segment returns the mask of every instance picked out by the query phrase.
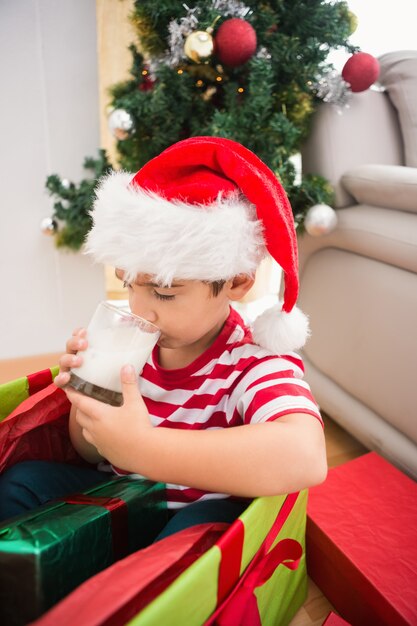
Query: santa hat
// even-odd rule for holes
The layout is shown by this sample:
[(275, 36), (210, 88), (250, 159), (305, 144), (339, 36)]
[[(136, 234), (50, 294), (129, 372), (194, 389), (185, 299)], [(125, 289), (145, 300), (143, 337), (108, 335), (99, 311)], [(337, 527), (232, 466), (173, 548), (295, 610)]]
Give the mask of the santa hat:
[(92, 213), (93, 225), (86, 242), (86, 251), (97, 260), (124, 270), (127, 280), (131, 280), (139, 273), (150, 274), (158, 284), (169, 286), (174, 278), (212, 281), (227, 280), (239, 274), (254, 275), (258, 265), (268, 252), (282, 268), (285, 283), (282, 303), (267, 310), (255, 320), (253, 328), (254, 342), (278, 354), (301, 348), (308, 335), (308, 319), (295, 305), (298, 294), (298, 268), (297, 245), (292, 211), (286, 193), (275, 175), (254, 153), (232, 140), (214, 137), (195, 137), (178, 142), (147, 163), (135, 176), (121, 172), (113, 172), (100, 181)]

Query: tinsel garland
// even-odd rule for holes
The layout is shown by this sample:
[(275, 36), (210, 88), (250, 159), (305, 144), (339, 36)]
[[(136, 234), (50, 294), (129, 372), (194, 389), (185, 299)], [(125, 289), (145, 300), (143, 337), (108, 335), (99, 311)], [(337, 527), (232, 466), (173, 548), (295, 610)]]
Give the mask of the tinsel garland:
[(335, 69), (330, 71), (326, 72), (315, 81), (316, 82), (311, 83), (311, 87), (317, 97), (325, 102), (336, 105), (341, 108), (347, 107), (352, 96), (352, 92), (349, 85)]

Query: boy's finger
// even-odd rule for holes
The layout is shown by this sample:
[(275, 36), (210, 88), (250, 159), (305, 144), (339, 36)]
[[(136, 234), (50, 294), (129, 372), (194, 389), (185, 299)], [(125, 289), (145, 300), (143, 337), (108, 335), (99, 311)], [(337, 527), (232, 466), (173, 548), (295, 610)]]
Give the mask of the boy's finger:
[(59, 360), (59, 365), (61, 370), (68, 370), (74, 367), (80, 367), (83, 362), (82, 356), (78, 354), (74, 355), (66, 354), (61, 356)]
[(89, 432), (89, 431), (84, 428), (83, 427), (82, 432), (83, 436), (86, 441), (91, 444), (94, 445), (94, 441)]
[(104, 410), (109, 406), (97, 400), (89, 397), (75, 390), (71, 387), (67, 386), (64, 390), (68, 398), (73, 405), (86, 415), (93, 418), (102, 415)]
[(87, 347), (87, 341), (85, 337), (75, 336), (77, 337), (72, 337), (67, 341), (66, 346), (66, 352), (69, 353), (75, 353), (80, 350), (85, 350)]
[(61, 387), (65, 386), (69, 381), (70, 378), (70, 374), (65, 372), (61, 372), (55, 377), (54, 382), (56, 386)]
[(138, 378), (135, 369), (133, 365), (125, 365), (121, 370), (121, 377), (122, 389), (124, 404), (131, 402), (137, 403), (138, 400), (142, 400), (139, 392), (138, 383)]

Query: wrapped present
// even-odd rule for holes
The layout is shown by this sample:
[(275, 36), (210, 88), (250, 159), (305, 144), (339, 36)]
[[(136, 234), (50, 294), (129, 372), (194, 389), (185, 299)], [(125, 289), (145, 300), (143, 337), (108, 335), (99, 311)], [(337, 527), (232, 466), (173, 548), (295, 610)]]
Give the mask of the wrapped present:
[(307, 564), (309, 574), (342, 617), (355, 626), (415, 626), (417, 622), (417, 484), (376, 453), (371, 452), (341, 466), (331, 469), (326, 482), (310, 490), (307, 529)]
[(115, 478), (81, 494), (77, 494), (62, 501), (40, 507), (33, 512), (14, 518), (0, 527), (0, 623), (10, 626), (24, 624), (36, 618), (83, 582), (115, 561), (149, 544), (167, 522), (167, 512), (165, 500), (165, 485), (126, 478)]
[(121, 626), (129, 621), (129, 626), (150, 626), (187, 624), (187, 626), (240, 626), (283, 625), (288, 623), (304, 601), (306, 594), (306, 573), (303, 547), (305, 526), (306, 492), (286, 496), (256, 499), (233, 524), (202, 524), (180, 532), (126, 558), (86, 582), (36, 622), (36, 626), (71, 626), (77, 622), (85, 626)]
[(57, 366), (31, 374), (0, 385), (0, 422), (6, 417), (19, 405), (30, 396), (43, 389), (52, 383), (59, 370), (58, 366)]
[(38, 460), (62, 462), (78, 465), (88, 465), (78, 454), (70, 442), (68, 431), (68, 423), (70, 408), (70, 404), (63, 390), (56, 387), (51, 381), (57, 372), (57, 368), (46, 370), (0, 385), (0, 473), (17, 463), (26, 460)]
[(337, 614), (333, 611), (329, 613), (329, 614), (324, 621), (322, 626), (350, 626), (348, 622), (347, 622)]

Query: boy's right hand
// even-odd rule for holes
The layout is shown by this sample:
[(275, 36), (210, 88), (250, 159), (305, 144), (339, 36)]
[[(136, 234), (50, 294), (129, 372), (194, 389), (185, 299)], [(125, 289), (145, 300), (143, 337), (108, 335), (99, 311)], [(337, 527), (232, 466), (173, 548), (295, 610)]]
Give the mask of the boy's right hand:
[(54, 383), (59, 387), (64, 387), (69, 382), (70, 378), (69, 370), (75, 367), (79, 367), (82, 365), (83, 359), (79, 351), (84, 351), (87, 347), (88, 343), (86, 337), (87, 332), (85, 328), (78, 328), (73, 333), (71, 337), (66, 344), (66, 353), (61, 356), (59, 360), (59, 373), (55, 378)]

